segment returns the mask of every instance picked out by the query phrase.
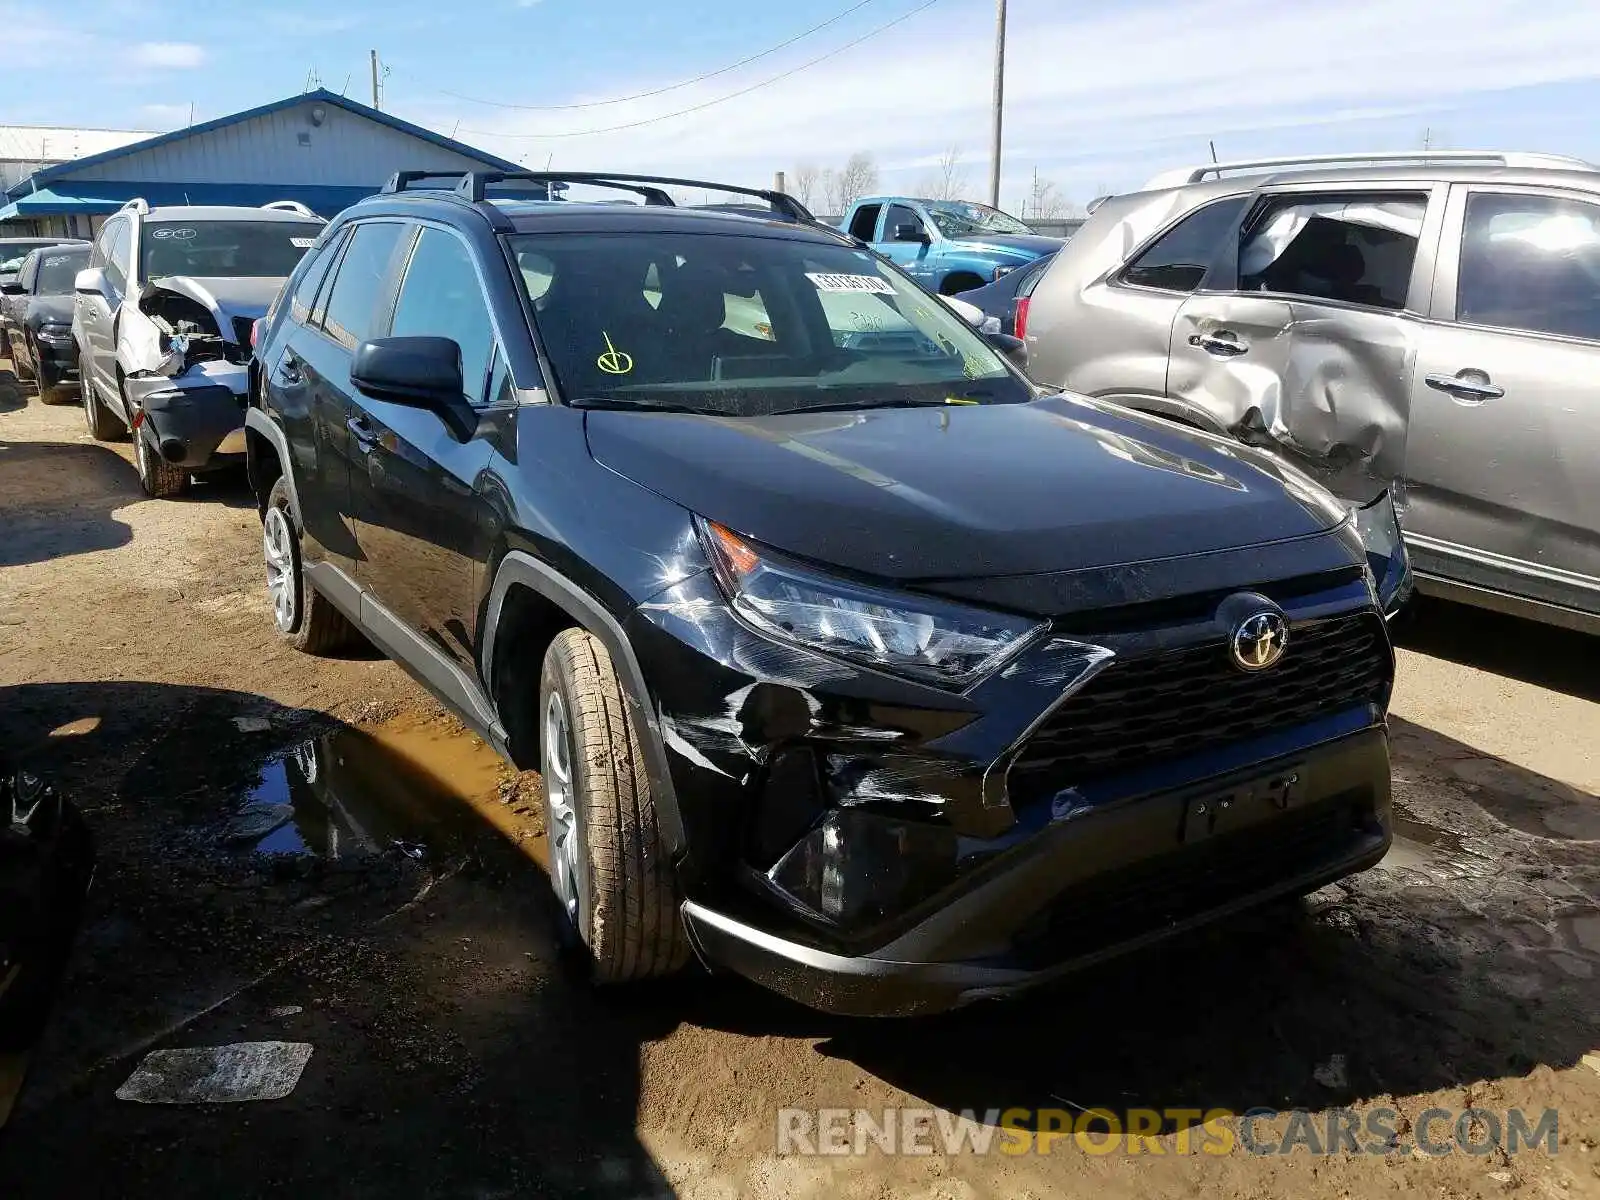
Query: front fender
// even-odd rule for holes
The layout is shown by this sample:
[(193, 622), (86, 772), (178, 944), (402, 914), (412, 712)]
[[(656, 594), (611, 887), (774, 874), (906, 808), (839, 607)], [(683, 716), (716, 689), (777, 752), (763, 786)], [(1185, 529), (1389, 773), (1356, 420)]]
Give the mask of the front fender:
[(664, 735), (639, 661), (620, 622), (608, 609), (584, 589), (546, 563), (525, 552), (511, 549), (502, 557), (489, 594), (481, 655), (491, 696), (496, 682), (489, 674), (495, 662), (495, 644), (506, 596), (513, 585), (525, 586), (558, 607), (605, 646), (624, 690), (624, 700), (645, 758), (645, 765), (656, 807), (659, 827), (671, 858), (680, 858), (686, 843), (681, 810), (666, 758)]

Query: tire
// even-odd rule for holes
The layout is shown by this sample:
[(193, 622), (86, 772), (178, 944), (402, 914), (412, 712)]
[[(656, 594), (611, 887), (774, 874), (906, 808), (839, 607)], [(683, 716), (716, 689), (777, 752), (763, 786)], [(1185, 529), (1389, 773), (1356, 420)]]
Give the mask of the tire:
[(984, 286), (984, 281), (976, 275), (956, 273), (943, 280), (939, 288), (939, 294), (949, 296), (953, 296), (961, 292)]
[(343, 613), (306, 581), (303, 573), (300, 539), (290, 505), (287, 479), (280, 476), (270, 489), (263, 517), (263, 551), (274, 623), (280, 636), (295, 650), (318, 656), (332, 655), (358, 642), (359, 634)]
[(96, 386), (84, 371), (82, 386), (83, 404), (86, 424), (91, 437), (99, 441), (109, 441), (120, 440), (126, 433), (126, 427), (122, 421), (107, 410), (98, 396)]
[[(17, 358), (14, 346), (8, 346), (12, 360), (13, 372), (19, 381), (27, 382), (36, 380), (35, 372), (31, 367), (25, 368), (21, 361)], [(33, 352), (34, 347), (28, 336), (24, 333), (23, 337), (26, 348)], [(38, 361), (35, 356), (32, 361)]]
[(142, 486), (147, 495), (156, 499), (167, 499), (179, 497), (188, 492), (191, 480), (189, 471), (185, 468), (168, 462), (150, 443), (148, 435), (142, 430), (135, 430), (133, 437), (136, 469)]
[(568, 628), (554, 639), (544, 658), (539, 687), (540, 744), (552, 888), (570, 941), (582, 944), (595, 983), (620, 983), (664, 976), (680, 970), (689, 959), (689, 944), (680, 916), (673, 871), (664, 848), (643, 756), (612, 661), (604, 646), (585, 630)]

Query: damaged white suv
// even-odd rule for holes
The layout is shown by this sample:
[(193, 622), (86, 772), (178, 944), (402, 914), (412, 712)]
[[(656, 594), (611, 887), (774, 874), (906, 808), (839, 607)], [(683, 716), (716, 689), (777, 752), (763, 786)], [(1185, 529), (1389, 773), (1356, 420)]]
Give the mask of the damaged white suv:
[(79, 355), (85, 416), (91, 435), (104, 441), (131, 432), (139, 477), (148, 495), (173, 497), (186, 491), (193, 473), (244, 461), (244, 423), (252, 326), (271, 306), (285, 280), (326, 224), (302, 205), (287, 200), (262, 207), (151, 207), (134, 199), (107, 220), (95, 242), (88, 267), (77, 275), (72, 331)]

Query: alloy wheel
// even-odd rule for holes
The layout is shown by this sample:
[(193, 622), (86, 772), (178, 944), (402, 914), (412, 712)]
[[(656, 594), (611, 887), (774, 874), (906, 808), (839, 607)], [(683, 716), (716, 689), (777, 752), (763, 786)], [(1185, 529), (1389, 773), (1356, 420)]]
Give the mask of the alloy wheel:
[(548, 824), (547, 837), (550, 848), (550, 875), (552, 888), (569, 921), (577, 928), (579, 909), (578, 837), (576, 824), (572, 734), (566, 706), (559, 691), (552, 691), (547, 701), (541, 745), (542, 775), (546, 798)]
[(295, 626), (297, 602), (293, 538), (287, 517), (281, 508), (273, 507), (268, 509), (263, 522), (263, 549), (269, 594), (272, 604), (275, 623), (280, 632), (286, 634), (293, 632)]

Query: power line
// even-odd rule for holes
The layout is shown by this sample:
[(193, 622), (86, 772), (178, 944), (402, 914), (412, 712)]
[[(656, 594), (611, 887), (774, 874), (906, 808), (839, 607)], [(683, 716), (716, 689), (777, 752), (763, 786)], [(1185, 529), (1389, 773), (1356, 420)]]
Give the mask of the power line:
[(525, 111), (552, 111), (584, 109), (619, 104), (658, 96), (720, 76), (769, 56), (807, 38), (863, 8), (876, 0), (860, 0), (848, 8), (777, 45), (718, 69), (671, 85), (631, 95), (596, 101), (551, 105), (529, 105), (483, 99), (443, 89), (436, 89), (442, 94), (456, 99), (487, 106)]
[(748, 94), (792, 76), (855, 47), (934, 6), (940, 0), (927, 0), (917, 7), (855, 39), (850, 42), (800, 65), (739, 90), (682, 110), (636, 121), (600, 128), (552, 133), (526, 134), (464, 128), (459, 132), (479, 136), (541, 140), (590, 136), (638, 128), (702, 111)]

